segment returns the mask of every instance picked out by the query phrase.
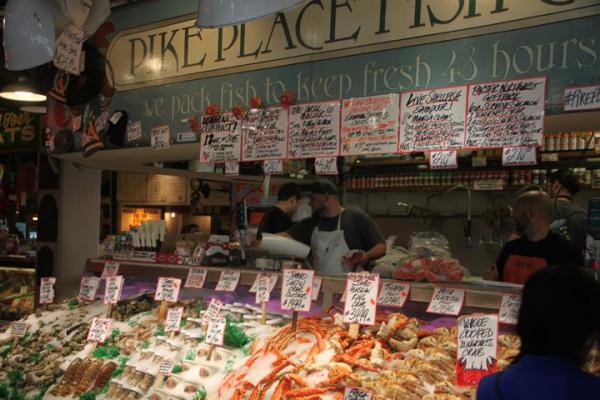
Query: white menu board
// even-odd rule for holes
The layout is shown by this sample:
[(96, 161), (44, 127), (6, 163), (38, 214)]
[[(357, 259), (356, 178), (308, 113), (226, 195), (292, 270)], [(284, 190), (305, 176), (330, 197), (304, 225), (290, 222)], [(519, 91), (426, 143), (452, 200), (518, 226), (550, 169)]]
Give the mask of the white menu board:
[(398, 145), (399, 94), (386, 94), (388, 95), (346, 99), (342, 101), (342, 107), (341, 130), (340, 135), (342, 156), (369, 154), (396, 153)]
[(467, 86), (457, 86), (455, 87), (439, 88), (405, 92), (401, 93), (400, 110), (401, 115), (399, 151), (403, 152), (441, 150), (462, 148), (464, 144), (466, 118)]
[(435, 287), (432, 298), (427, 309), (427, 312), (437, 314), (450, 315), (455, 316), (459, 315), (464, 303), (465, 293), (465, 289), (460, 289), (439, 287)]
[(335, 156), (339, 155), (340, 119), (340, 102), (332, 102), (310, 103), (294, 105), (289, 108), (289, 120), (288, 143), (287, 155), (289, 159)]
[(379, 283), (379, 274), (361, 273), (349, 273), (346, 286), (346, 299), (343, 316), (343, 323), (354, 323), (362, 325), (374, 325), (376, 312)]
[(226, 270), (221, 272), (219, 280), (215, 289), (217, 291), (226, 291), (231, 292), (235, 291), (239, 282), (241, 275), (239, 271), (232, 271)]
[(119, 267), (120, 267), (120, 263), (116, 261), (108, 261), (106, 262), (105, 262), (103, 270), (101, 275), (101, 279), (105, 279), (111, 276), (115, 276), (118, 275)]
[(264, 274), (259, 274), (257, 277), (257, 284), (255, 300), (255, 304), (265, 303), (270, 300), (270, 279), (268, 275)]
[(50, 304), (54, 302), (55, 293), (54, 286), (56, 279), (55, 277), (42, 277), (40, 283), (40, 287), (39, 304)]
[(286, 157), (287, 134), (287, 121), (288, 115), (286, 109), (281, 107), (273, 107), (261, 109), (251, 109), (245, 113), (242, 125), (242, 161), (252, 161), (276, 159), (281, 159)]
[(320, 276), (314, 276), (313, 280), (312, 291), (312, 295), (311, 297), (312, 301), (316, 301), (318, 298), (320, 291), (320, 290), (322, 283), (322, 277)]
[(118, 275), (116, 276), (111, 276), (106, 279), (105, 287), (104, 304), (117, 304), (120, 299), (121, 294), (124, 280), (122, 275)]
[(207, 273), (207, 269), (199, 267), (193, 267), (189, 270), (185, 285), (185, 287), (194, 288), (202, 288), (206, 279)]
[(206, 324), (211, 321), (218, 317), (220, 311), (223, 306), (223, 302), (219, 300), (213, 298), (210, 302), (205, 313), (202, 318), (202, 323)]
[(315, 175), (338, 175), (337, 161), (337, 157), (326, 157), (322, 158), (316, 158), (314, 163), (315, 171)]
[(517, 324), (519, 311), (521, 303), (521, 295), (515, 294), (503, 294), (501, 299), (501, 303), (499, 311), (499, 322), (507, 324)]
[(180, 326), (184, 310), (183, 307), (173, 307), (168, 310), (166, 317), (164, 329), (165, 329), (165, 332), (177, 332), (180, 330)]
[(92, 276), (82, 276), (80, 284), (80, 289), (79, 293), (78, 298), (83, 301), (95, 301), (97, 291), (100, 282), (100, 278)]
[(524, 147), (520, 146), (518, 147), (509, 147), (503, 148), (502, 159), (502, 165), (505, 166), (537, 165), (537, 154), (536, 147), (532, 146)]
[(489, 148), (523, 146), (541, 146), (543, 141), (543, 126), (546, 77), (497, 82), (469, 85), (468, 120), (465, 148)]
[(269, 291), (273, 290), (278, 281), (278, 275), (274, 274), (260, 273), (256, 275), (256, 276), (252, 286), (249, 290), (250, 293), (256, 293), (259, 279), (263, 276), (261, 275), (266, 275), (269, 279)]
[(593, 85), (589, 86), (582, 86), (565, 88), (564, 99), (564, 112), (574, 111), (591, 110), (600, 108), (600, 85)]
[(88, 332), (87, 341), (92, 342), (100, 343), (104, 343), (109, 333), (112, 323), (112, 319), (95, 317), (92, 320), (90, 324), (90, 328)]
[(410, 284), (406, 283), (396, 282), (384, 282), (381, 287), (381, 288), (378, 300), (378, 304), (381, 306), (397, 307), (399, 308), (403, 307), (408, 297), (410, 290)]
[(157, 301), (177, 302), (179, 293), (181, 286), (181, 279), (168, 277), (159, 277), (154, 299)]
[(200, 137), (201, 148), (200, 153), (200, 162), (207, 163), (215, 162), (236, 161), (240, 160), (241, 144), (241, 122), (230, 113), (224, 113), (212, 115), (203, 115), (201, 120)]
[(226, 327), (226, 320), (223, 318), (217, 318), (212, 320), (208, 323), (207, 334), (206, 332), (205, 343), (213, 345), (218, 345), (222, 346), (224, 343), (224, 338)]
[(281, 307), (283, 310), (304, 311), (310, 311), (312, 295), (311, 296), (314, 271), (310, 270), (290, 269), (283, 270), (283, 275), (281, 297)]
[(457, 319), (458, 329), (457, 358), (456, 369), (456, 380), (458, 385), (463, 386), (477, 386), (481, 378), (497, 371), (498, 315), (486, 315), (476, 314), (461, 317)]
[(30, 326), (26, 323), (21, 321), (14, 321), (10, 323), (10, 336), (14, 338), (17, 337), (24, 337), (29, 327)]

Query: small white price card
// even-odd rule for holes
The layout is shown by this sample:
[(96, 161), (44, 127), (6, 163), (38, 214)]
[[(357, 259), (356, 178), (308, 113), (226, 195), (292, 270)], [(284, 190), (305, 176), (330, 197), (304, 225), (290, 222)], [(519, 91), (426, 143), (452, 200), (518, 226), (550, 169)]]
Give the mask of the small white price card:
[(536, 147), (532, 146), (527, 146), (525, 147), (507, 147), (503, 148), (502, 159), (502, 166), (512, 166), (533, 165), (537, 165)]
[(104, 343), (109, 334), (110, 328), (112, 324), (112, 319), (108, 318), (101, 318), (97, 317), (92, 319), (87, 337), (87, 341), (92, 342), (100, 343)]
[(263, 162), (263, 166), (264, 174), (267, 175), (273, 175), (282, 174), (283, 172), (283, 160), (279, 159), (275, 159), (273, 160), (266, 160)]
[(497, 366), (498, 315), (486, 315), (476, 314), (461, 317), (457, 319), (458, 327), (457, 360), (456, 366), (457, 384), (463, 386), (477, 386), (481, 378), (497, 371)]
[(202, 324), (207, 324), (214, 319), (218, 317), (220, 311), (223, 306), (223, 302), (219, 300), (213, 298), (210, 302), (206, 311), (202, 319)]
[(238, 285), (240, 278), (240, 273), (241, 272), (237, 271), (226, 270), (221, 272), (220, 278), (217, 285), (215, 289), (217, 291), (226, 291), (231, 292), (235, 291)]
[(95, 301), (96, 294), (99, 286), (100, 280), (98, 277), (90, 276), (85, 276), (81, 278), (80, 289), (79, 293), (78, 298), (83, 301)]
[(112, 276), (107, 278), (105, 287), (104, 304), (117, 304), (120, 299), (121, 294), (124, 280), (122, 276), (118, 275), (116, 276)]
[(517, 294), (503, 294), (501, 299), (501, 303), (499, 313), (499, 322), (507, 324), (517, 324), (518, 316), (519, 311), (521, 303), (521, 296)]
[(265, 303), (270, 300), (270, 280), (268, 274), (259, 274), (257, 277), (257, 286), (255, 304)]
[(315, 158), (315, 171), (316, 175), (338, 175), (337, 161), (337, 157), (326, 157), (322, 158)]
[(113, 261), (109, 261), (104, 264), (104, 267), (102, 272), (101, 279), (105, 279), (109, 277), (118, 275), (120, 264), (119, 262)]
[(171, 375), (175, 363), (173, 359), (164, 359), (161, 363), (159, 367), (159, 374), (161, 374), (167, 376)]
[(346, 285), (346, 300), (344, 308), (343, 322), (347, 323), (373, 326), (375, 324), (375, 320), (379, 283), (379, 274), (364, 273), (349, 273)]
[(10, 323), (10, 336), (14, 338), (19, 337), (24, 337), (29, 327), (27, 323), (19, 321), (15, 321)]
[(257, 274), (254, 282), (252, 286), (249, 291), (251, 293), (256, 293), (259, 278), (263, 275), (267, 275), (269, 278), (270, 284), (269, 288), (270, 287), (269, 291), (272, 291), (277, 283), (278, 279), (278, 275), (274, 274), (270, 274), (261, 273)]
[(320, 276), (314, 276), (313, 280), (312, 291), (312, 295), (311, 297), (312, 301), (316, 301), (318, 298), (320, 291), (320, 290), (322, 283), (322, 277)]
[(343, 399), (346, 400), (371, 400), (373, 397), (373, 392), (360, 388), (352, 388), (346, 387), (344, 392), (344, 396)]
[(239, 174), (239, 162), (235, 161), (227, 161), (229, 162), (225, 162), (224, 170), (224, 174), (228, 176), (238, 176)]
[(203, 288), (206, 278), (207, 272), (207, 268), (193, 267), (189, 270), (185, 285), (185, 287), (192, 288)]
[(166, 317), (164, 329), (165, 329), (165, 332), (177, 332), (180, 330), (180, 326), (184, 310), (183, 307), (173, 307), (168, 310)]
[(179, 293), (181, 286), (181, 279), (169, 277), (159, 277), (157, 287), (154, 300), (159, 301), (177, 302)]
[(397, 307), (399, 308), (403, 307), (408, 297), (410, 290), (410, 286), (408, 283), (392, 282), (384, 282), (381, 287), (381, 290), (379, 295), (378, 304), (381, 306)]
[(465, 289), (461, 289), (440, 287), (435, 287), (432, 298), (427, 309), (427, 312), (437, 314), (458, 316), (463, 306), (465, 295)]
[(226, 320), (223, 318), (216, 318), (209, 322), (206, 335), (205, 341), (207, 344), (223, 346), (224, 342), (224, 338), (226, 326)]
[(457, 154), (456, 150), (451, 150), (447, 151), (435, 151), (431, 152), (430, 157), (430, 170), (450, 169), (454, 169), (458, 168), (457, 158)]
[(128, 124), (127, 129), (127, 141), (128, 143), (133, 142), (142, 138), (143, 137), (141, 121), (136, 121)]
[(154, 149), (162, 149), (170, 147), (170, 129), (169, 125), (163, 125), (161, 126), (155, 127), (151, 129), (151, 147)]
[(311, 306), (312, 292), (312, 288), (314, 273), (312, 270), (290, 269), (285, 269), (283, 272), (283, 276), (281, 296), (281, 307), (283, 310), (302, 311), (309, 311)]
[(56, 281), (56, 277), (42, 277), (40, 283), (40, 291), (39, 304), (50, 304), (54, 302), (55, 293), (54, 286)]

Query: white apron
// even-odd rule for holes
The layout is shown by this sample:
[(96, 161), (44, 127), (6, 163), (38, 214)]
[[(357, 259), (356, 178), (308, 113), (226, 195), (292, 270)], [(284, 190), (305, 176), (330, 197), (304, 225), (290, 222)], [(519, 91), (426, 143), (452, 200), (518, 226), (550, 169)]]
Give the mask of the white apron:
[(335, 231), (327, 232), (320, 231), (318, 224), (314, 229), (311, 236), (311, 251), (313, 259), (313, 265), (318, 273), (324, 275), (336, 275), (347, 272), (342, 265), (342, 257), (349, 253), (349, 248), (345, 240), (344, 233), (341, 229), (341, 222), (342, 210), (338, 217), (337, 229)]

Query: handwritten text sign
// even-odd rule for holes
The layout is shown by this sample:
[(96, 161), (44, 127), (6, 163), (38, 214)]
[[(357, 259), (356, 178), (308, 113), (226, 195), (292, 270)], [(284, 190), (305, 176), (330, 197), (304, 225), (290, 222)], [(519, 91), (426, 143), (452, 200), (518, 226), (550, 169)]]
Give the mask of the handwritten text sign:
[(118, 275), (116, 276), (112, 276), (106, 279), (104, 300), (104, 304), (116, 304), (120, 299), (121, 294), (124, 280), (122, 276)]
[(458, 320), (457, 383), (462, 386), (477, 386), (481, 378), (495, 372), (497, 368), (498, 315), (471, 315), (469, 316), (462, 316)]
[(90, 327), (87, 337), (87, 341), (92, 342), (100, 343), (104, 343), (109, 334), (112, 323), (112, 319), (106, 318), (100, 318), (96, 317), (91, 320)]
[(80, 63), (82, 52), (82, 46), (84, 39), (84, 31), (73, 25), (69, 25), (60, 35), (55, 44), (53, 63), (56, 67), (69, 73), (76, 75), (80, 75)]
[(55, 293), (54, 286), (56, 279), (55, 277), (42, 277), (40, 283), (40, 291), (39, 304), (50, 304), (54, 302)]
[(502, 165), (505, 166), (536, 165), (537, 164), (536, 147), (531, 146), (525, 147), (520, 146), (518, 147), (507, 147), (503, 148), (502, 157)]
[(249, 291), (251, 293), (256, 293), (257, 289), (258, 282), (262, 275), (267, 275), (269, 279), (269, 291), (272, 291), (277, 283), (278, 279), (278, 275), (274, 274), (268, 274), (261, 273), (257, 274), (252, 286)]
[(164, 328), (166, 332), (177, 332), (180, 330), (180, 326), (184, 310), (183, 307), (173, 307), (168, 310), (166, 317)]
[(501, 303), (499, 311), (499, 322), (507, 324), (516, 324), (518, 320), (518, 316), (521, 303), (521, 296), (516, 294), (503, 294), (501, 299)]
[(315, 302), (318, 298), (320, 291), (320, 290), (322, 283), (322, 277), (320, 276), (314, 276), (313, 280), (312, 291), (312, 295), (311, 300)]
[(134, 121), (136, 122), (132, 122), (127, 125), (127, 142), (130, 143), (140, 139), (142, 139), (143, 135), (141, 121)]
[(449, 150), (447, 151), (437, 151), (431, 152), (430, 157), (430, 170), (454, 169), (458, 168), (457, 158), (457, 154), (456, 150)]
[(202, 115), (201, 126), (201, 143), (200, 162), (214, 162), (239, 161), (241, 148), (240, 146), (241, 138), (241, 123), (232, 113), (222, 113), (224, 114), (206, 115)]
[(172, 359), (163, 359), (159, 367), (159, 374), (161, 374), (167, 376), (171, 375), (173, 369), (176, 362)]
[(361, 273), (349, 273), (346, 286), (346, 300), (344, 308), (343, 323), (355, 323), (363, 325), (374, 325), (376, 312), (379, 283), (379, 274)]
[(270, 294), (271, 290), (270, 285), (270, 279), (268, 275), (264, 274), (258, 274), (257, 279), (256, 297), (255, 301), (257, 304), (262, 303), (267, 303), (270, 299)]
[(167, 125), (161, 125), (163, 126), (158, 126), (151, 129), (151, 147), (154, 149), (162, 149), (170, 147), (170, 127)]
[(210, 302), (204, 315), (203, 314), (202, 322), (203, 324), (207, 324), (211, 321), (218, 317), (220, 311), (223, 306), (223, 302), (219, 300), (213, 298)]
[(14, 338), (15, 337), (24, 337), (29, 327), (27, 323), (19, 321), (15, 321), (10, 323), (10, 336)]
[(399, 148), (400, 152), (455, 149), (462, 148), (464, 144), (467, 90), (466, 86), (431, 89), (407, 92), (401, 93), (401, 119)]
[(89, 276), (85, 276), (81, 278), (80, 288), (78, 298), (83, 301), (95, 301), (96, 294), (99, 286), (100, 280), (98, 277)]
[(238, 176), (240, 172), (239, 171), (239, 162), (235, 161), (227, 161), (229, 162), (225, 162), (225, 169), (224, 174), (228, 176)]
[(281, 107), (271, 107), (273, 108), (255, 109), (250, 110), (245, 113), (242, 125), (242, 161), (254, 161), (276, 159), (281, 159), (286, 157), (287, 132), (287, 110)]
[(387, 95), (347, 99), (342, 101), (341, 151), (342, 156), (369, 154), (395, 153), (398, 146), (398, 140), (399, 94), (389, 94)]
[(202, 288), (205, 282), (207, 274), (207, 268), (193, 267), (189, 270), (185, 285), (185, 287), (192, 288)]
[(179, 293), (181, 286), (181, 279), (174, 278), (168, 277), (159, 277), (157, 287), (154, 300), (159, 301), (177, 302)]
[(590, 86), (586, 86), (567, 88), (565, 89), (564, 98), (564, 111), (577, 111), (597, 109), (600, 108), (600, 85), (594, 85)]
[(469, 85), (468, 120), (467, 132), (464, 148), (480, 148), (526, 146), (541, 146), (543, 139), (543, 123), (545, 99), (545, 88), (546, 78), (537, 78), (498, 82)]
[(311, 304), (312, 282), (313, 284), (314, 271), (309, 270), (291, 269), (285, 269), (283, 272), (283, 276), (281, 296), (281, 307), (283, 310), (304, 311), (309, 311)]
[(115, 261), (107, 261), (104, 265), (104, 267), (101, 275), (101, 279), (105, 279), (111, 276), (114, 276), (118, 275), (119, 267), (120, 267), (120, 263)]
[(223, 346), (224, 342), (224, 338), (226, 327), (226, 320), (223, 318), (216, 318), (209, 322), (208, 325), (205, 341), (208, 344)]
[(337, 157), (327, 157), (323, 158), (315, 158), (315, 171), (316, 175), (338, 175), (337, 161)]
[(219, 280), (215, 289), (217, 291), (226, 291), (231, 292), (235, 291), (238, 285), (240, 278), (240, 271), (234, 271), (226, 270), (221, 272)]
[(406, 283), (394, 282), (383, 282), (379, 296), (378, 303), (381, 306), (397, 307), (399, 308), (403, 307), (408, 297), (410, 290), (410, 285)]
[(309, 158), (318, 157), (337, 156), (339, 152), (339, 136), (340, 102), (309, 103), (294, 105), (289, 108), (288, 158)]
[(283, 172), (283, 160), (279, 159), (275, 159), (277, 160), (267, 160), (263, 162), (263, 170), (265, 175), (273, 175), (282, 174)]
[(435, 287), (433, 293), (432, 299), (426, 311), (430, 313), (449, 315), (453, 315), (454, 316), (459, 315), (463, 305), (465, 296), (465, 289), (460, 289), (439, 287)]
[(347, 387), (344, 391), (344, 395), (343, 399), (346, 400), (371, 400), (373, 397), (373, 392), (360, 388), (351, 388)]

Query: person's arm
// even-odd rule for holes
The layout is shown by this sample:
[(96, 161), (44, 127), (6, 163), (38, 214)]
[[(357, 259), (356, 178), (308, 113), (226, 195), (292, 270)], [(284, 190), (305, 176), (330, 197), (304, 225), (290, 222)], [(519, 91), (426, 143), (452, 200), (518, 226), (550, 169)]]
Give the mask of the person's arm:
[(316, 225), (316, 220), (312, 218), (307, 218), (292, 226), (287, 232), (283, 232), (278, 235), (296, 240), (310, 246), (312, 233)]
[(367, 264), (370, 261), (376, 260), (382, 257), (386, 254), (386, 245), (383, 236), (374, 221), (365, 213), (358, 213), (356, 217), (357, 222), (361, 239), (364, 245), (364, 248), (369, 249), (362, 252), (362, 256), (358, 262), (361, 265)]
[(585, 254), (587, 235), (587, 215), (582, 211), (578, 212), (567, 218), (567, 230), (571, 241), (579, 247), (581, 252)]

